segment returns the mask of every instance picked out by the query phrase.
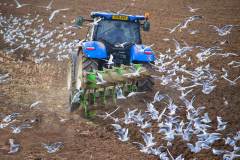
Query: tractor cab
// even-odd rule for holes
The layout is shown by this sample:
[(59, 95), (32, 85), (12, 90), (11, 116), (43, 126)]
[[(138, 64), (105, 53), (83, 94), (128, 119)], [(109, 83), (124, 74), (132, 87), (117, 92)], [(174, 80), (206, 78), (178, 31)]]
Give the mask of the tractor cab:
[[(154, 62), (155, 58), (154, 54), (151, 48), (146, 46), (142, 44), (141, 33), (142, 27), (144, 31), (149, 31), (150, 27), (150, 24), (148, 20), (148, 13), (144, 16), (138, 15), (130, 15), (113, 13), (99, 12), (92, 12), (91, 15), (92, 21), (92, 25), (86, 38), (86, 42), (83, 43), (83, 53), (89, 58), (99, 59), (99, 61), (109, 59), (112, 54), (115, 66), (118, 66), (122, 64), (127, 65), (134, 63), (145, 63)], [(85, 19), (81, 18), (81, 17), (78, 19), (83, 20), (77, 23), (83, 24), (81, 23)]]

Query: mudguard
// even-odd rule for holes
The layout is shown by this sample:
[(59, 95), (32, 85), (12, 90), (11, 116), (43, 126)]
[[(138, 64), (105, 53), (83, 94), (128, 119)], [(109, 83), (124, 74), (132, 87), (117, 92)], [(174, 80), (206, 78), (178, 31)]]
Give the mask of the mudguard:
[(130, 50), (130, 52), (131, 62), (135, 61), (144, 62), (153, 62), (155, 59), (155, 55), (152, 49), (151, 48), (144, 45), (140, 45), (136, 44), (132, 46)]
[(106, 59), (107, 57), (107, 53), (105, 45), (101, 42), (95, 41), (90, 41), (86, 42), (83, 42), (82, 47), (83, 53), (87, 56), (85, 57), (91, 58), (102, 59)]

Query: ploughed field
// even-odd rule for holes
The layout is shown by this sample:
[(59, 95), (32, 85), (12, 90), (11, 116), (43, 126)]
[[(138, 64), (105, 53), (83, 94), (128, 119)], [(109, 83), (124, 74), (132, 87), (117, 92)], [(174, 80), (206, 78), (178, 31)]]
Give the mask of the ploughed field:
[[(60, 0), (53, 0), (52, 9), (48, 9), (36, 6), (47, 6), (50, 1), (30, 0), (21, 0), (20, 3), (32, 4), (17, 8), (15, 1), (1, 0), (0, 5), (0, 121), (0, 159), (113, 159), (117, 160), (128, 159), (184, 159), (188, 160), (193, 159), (203, 160), (208, 159), (240, 159), (240, 143), (239, 123), (240, 103), (240, 4), (239, 0), (213, 0), (197, 1), (153, 0), (149, 1), (143, 0), (120, 1), (96, 0), (89, 1), (77, 0), (66, 1)], [(158, 59), (153, 67), (156, 71), (154, 91), (143, 93), (137, 93), (125, 99), (119, 99), (114, 106), (111, 101), (105, 106), (101, 104), (93, 108), (98, 114), (90, 120), (83, 118), (80, 110), (73, 113), (68, 113), (67, 70), (68, 55), (78, 47), (78, 39), (84, 39), (89, 27), (86, 25), (79, 29), (68, 27), (73, 25), (75, 17), (81, 15), (89, 18), (90, 11), (117, 11), (124, 9), (123, 13), (138, 14), (150, 13), (151, 31), (143, 33), (142, 39), (145, 45), (152, 45)], [(66, 9), (55, 14), (51, 19), (52, 11), (58, 9)], [(110, 117), (105, 115), (116, 110)]]

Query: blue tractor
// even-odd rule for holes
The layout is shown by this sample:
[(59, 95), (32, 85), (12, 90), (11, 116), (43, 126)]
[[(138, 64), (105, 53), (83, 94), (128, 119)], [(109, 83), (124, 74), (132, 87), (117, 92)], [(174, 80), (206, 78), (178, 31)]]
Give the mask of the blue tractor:
[[(90, 21), (91, 27), (89, 27), (89, 31), (86, 37), (82, 42), (80, 47), (77, 53), (72, 53), (69, 69), (68, 83), (70, 94), (69, 98), (70, 106), (70, 110), (72, 111), (80, 105), (84, 106), (86, 114), (88, 109), (86, 107), (90, 98), (94, 101), (96, 97), (103, 96), (105, 97), (107, 88), (113, 92), (109, 94), (113, 95), (117, 94), (116, 86), (120, 86), (127, 87), (129, 89), (141, 91), (151, 90), (154, 84), (154, 82), (150, 74), (149, 70), (155, 59), (155, 55), (151, 47), (142, 44), (141, 34), (140, 30), (149, 31), (150, 27), (150, 24), (148, 20), (148, 14), (142, 15), (131, 15), (108, 12), (91, 12), (91, 20), (80, 17), (76, 18), (76, 24), (81, 27), (85, 21)], [(125, 84), (131, 84), (131, 88), (130, 86)], [(107, 83), (100, 83), (104, 81)], [(97, 94), (96, 91), (100, 91)]]

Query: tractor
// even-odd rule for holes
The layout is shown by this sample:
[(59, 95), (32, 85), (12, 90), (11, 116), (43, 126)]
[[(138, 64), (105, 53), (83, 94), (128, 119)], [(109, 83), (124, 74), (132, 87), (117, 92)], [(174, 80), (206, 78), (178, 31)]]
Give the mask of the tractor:
[(111, 96), (115, 103), (118, 95), (137, 91), (147, 91), (152, 89), (154, 84), (153, 78), (151, 76), (151, 66), (155, 59), (155, 55), (151, 47), (142, 44), (141, 33), (141, 28), (144, 31), (150, 31), (149, 13), (145, 13), (145, 15), (132, 15), (109, 12), (91, 12), (91, 19), (86, 19), (80, 16), (76, 19), (76, 25), (80, 27), (83, 26), (84, 22), (91, 22), (86, 38), (81, 41), (81, 45), (76, 53), (72, 53), (70, 58), (68, 70), (68, 81), (69, 97), (70, 111), (73, 111), (80, 106), (84, 107), (85, 115), (89, 116), (90, 112), (88, 108), (90, 104), (96, 104), (97, 99), (101, 99), (106, 105), (106, 97)]

